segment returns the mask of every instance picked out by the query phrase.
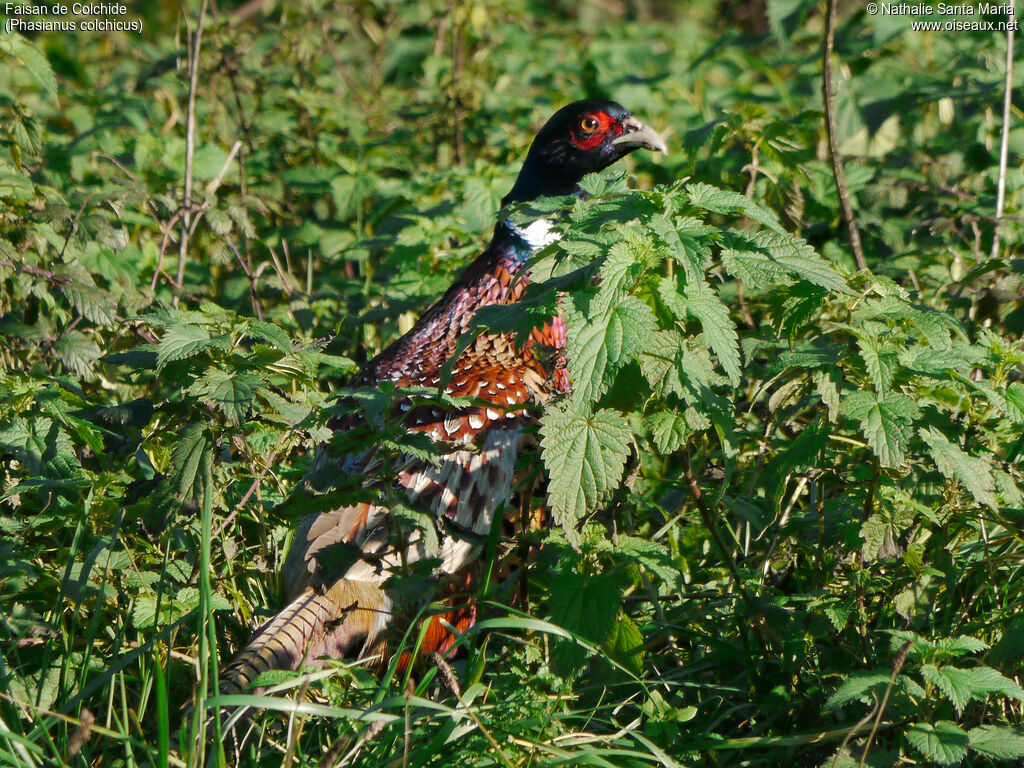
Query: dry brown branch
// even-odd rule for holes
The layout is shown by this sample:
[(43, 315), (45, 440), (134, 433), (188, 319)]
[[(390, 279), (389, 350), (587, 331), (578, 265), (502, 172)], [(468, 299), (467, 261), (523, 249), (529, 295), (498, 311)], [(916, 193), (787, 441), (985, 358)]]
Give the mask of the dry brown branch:
[(858, 229), (854, 218), (841, 157), (838, 146), (837, 130), (832, 82), (832, 60), (834, 44), (836, 17), (836, 0), (827, 0), (826, 25), (823, 41), (823, 67), (822, 90), (826, 119), (826, 128), (832, 169), (843, 216), (848, 232), (848, 236), (858, 269), (866, 270), (867, 266)]

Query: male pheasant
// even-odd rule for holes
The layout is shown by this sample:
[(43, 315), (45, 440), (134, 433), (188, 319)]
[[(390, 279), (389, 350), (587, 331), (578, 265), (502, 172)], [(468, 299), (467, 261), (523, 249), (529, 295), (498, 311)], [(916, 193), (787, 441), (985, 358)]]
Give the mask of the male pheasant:
[[(379, 669), (387, 659), (389, 640), (438, 590), (437, 583), (425, 584), (420, 596), (388, 586), (389, 577), (433, 556), (432, 577), (448, 582), (449, 588), (466, 587), (496, 513), (512, 493), (516, 457), (527, 437), (524, 429), (532, 419), (525, 407), (544, 403), (569, 387), (563, 359), (556, 353), (554, 368), (535, 353), (537, 344), (559, 350), (565, 343), (565, 325), (558, 317), (534, 332), (526, 347), (518, 350), (511, 335), (485, 333), (476, 337), (452, 364), (445, 389), (447, 395), (477, 398), (488, 404), (453, 411), (403, 404), (403, 426), (448, 447), (436, 464), (408, 454), (400, 459), (392, 477), (405, 502), (427, 510), (437, 522), (439, 551), (429, 551), (422, 531), (401, 531), (382, 501), (366, 501), (315, 515), (301, 524), (282, 571), (286, 607), (256, 632), (248, 644), (221, 673), (221, 693), (242, 691), (265, 670), (314, 666), (321, 657), (363, 659)], [(411, 330), (362, 367), (349, 386), (357, 389), (392, 381), (397, 387), (440, 386), (443, 368), (455, 354), (459, 337), (470, 328), (475, 312), (484, 305), (517, 303), (528, 282), (530, 256), (556, 239), (550, 220), (541, 219), (521, 228), (506, 218), (498, 222), (489, 246), (435, 305), (429, 308)], [(663, 139), (615, 102), (584, 99), (558, 110), (538, 133), (504, 205), (545, 196), (583, 194), (577, 185), (584, 175), (602, 169), (640, 147), (666, 152)], [(338, 461), (321, 445), (314, 465), (319, 470), (354, 472), (368, 480), (380, 472), (384, 459), (374, 450)], [(421, 653), (446, 652), (454, 639), (435, 615), (425, 633)], [(443, 616), (462, 632), (475, 621), (474, 609), (468, 603)], [(356, 423), (351, 418), (331, 420), (332, 429), (347, 429)]]

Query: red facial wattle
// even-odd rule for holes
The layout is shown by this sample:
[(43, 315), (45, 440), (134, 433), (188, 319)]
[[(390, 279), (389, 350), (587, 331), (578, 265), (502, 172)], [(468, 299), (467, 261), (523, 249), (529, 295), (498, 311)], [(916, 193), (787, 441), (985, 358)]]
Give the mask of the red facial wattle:
[[(570, 138), (574, 145), (580, 149), (587, 151), (592, 150), (601, 145), (609, 135), (614, 139), (623, 133), (623, 128), (620, 122), (604, 111), (597, 111), (586, 115), (570, 132)], [(587, 121), (596, 121), (596, 127), (590, 130), (584, 127)]]

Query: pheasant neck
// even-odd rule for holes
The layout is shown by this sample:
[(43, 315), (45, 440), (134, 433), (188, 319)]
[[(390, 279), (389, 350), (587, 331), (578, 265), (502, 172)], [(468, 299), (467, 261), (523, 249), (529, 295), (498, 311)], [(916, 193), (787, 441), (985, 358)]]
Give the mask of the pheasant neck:
[(391, 380), (403, 386), (414, 384), (433, 384), (441, 368), (454, 353), (460, 336), (470, 329), (475, 312), (481, 307), (496, 304), (510, 304), (519, 301), (529, 281), (529, 262), (531, 255), (560, 238), (549, 219), (540, 219), (521, 227), (506, 218), (498, 223), (489, 246), (448, 290), (441, 299), (428, 309), (410, 331), (364, 366), (353, 382), (352, 386), (365, 386), (384, 380)]

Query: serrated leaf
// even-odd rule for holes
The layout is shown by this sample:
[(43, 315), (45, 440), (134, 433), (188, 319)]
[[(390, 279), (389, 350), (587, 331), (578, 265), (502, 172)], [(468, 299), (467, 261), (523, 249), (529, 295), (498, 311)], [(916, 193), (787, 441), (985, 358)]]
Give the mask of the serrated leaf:
[(629, 670), (637, 675), (641, 674), (643, 666), (644, 646), (643, 636), (635, 622), (624, 613), (619, 615), (610, 635), (604, 644), (605, 651), (614, 659), (618, 661)]
[(754, 251), (726, 248), (721, 251), (721, 261), (724, 268), (731, 274), (741, 279), (750, 287), (759, 288), (782, 285), (789, 283), (789, 275), (787, 269), (773, 260), (765, 253)]
[(646, 340), (644, 351), (640, 354), (639, 359), (642, 373), (656, 393), (663, 397), (669, 394), (683, 395), (684, 387), (681, 376), (681, 358), (684, 347), (682, 336), (676, 331), (658, 330)]
[(92, 381), (96, 379), (95, 365), (102, 354), (93, 338), (79, 331), (70, 331), (64, 333), (54, 346), (54, 351), (58, 358), (65, 367), (72, 371), (85, 381)]
[(622, 574), (614, 571), (596, 574), (581, 574), (569, 571), (560, 573), (552, 580), (547, 607), (550, 620), (555, 624), (592, 643), (600, 645), (607, 641), (613, 629), (621, 607), (621, 599), (625, 585)]
[(61, 291), (81, 314), (90, 321), (99, 324), (111, 324), (115, 321), (117, 306), (117, 300), (111, 293), (95, 286), (88, 285), (72, 279), (70, 282), (58, 284)]
[(735, 324), (729, 315), (729, 310), (710, 286), (703, 282), (686, 284), (685, 297), (673, 296), (665, 284), (667, 279), (659, 283), (659, 292), (668, 307), (681, 319), (691, 316), (697, 319), (701, 324), (706, 342), (718, 357), (731, 383), (735, 386), (739, 384), (741, 373), (738, 337)]
[(889, 467), (899, 466), (903, 461), (910, 441), (912, 420), (918, 416), (918, 409), (909, 398), (891, 393), (887, 399), (881, 400), (872, 394), (864, 391), (858, 391), (843, 398), (840, 408), (842, 414), (859, 419), (861, 430), (882, 466)]
[(891, 387), (898, 367), (897, 350), (894, 345), (872, 338), (861, 337), (856, 341), (868, 373), (874, 384), (877, 392), (882, 393), (887, 392)]
[(19, 33), (5, 30), (5, 34), (0, 35), (0, 49), (20, 61), (51, 98), (56, 98), (58, 91), (57, 82), (53, 69), (43, 51)]
[(997, 759), (1016, 759), (1024, 757), (1024, 735), (1009, 728), (989, 725), (984, 725), (971, 729), (968, 733), (971, 748), (981, 753)]
[(292, 352), (291, 340), (287, 332), (279, 326), (267, 322), (249, 321), (245, 326), (244, 332), (246, 336), (263, 341), (288, 355)]
[(216, 234), (221, 236), (229, 234), (232, 230), (233, 226), (233, 221), (225, 212), (216, 207), (211, 207), (206, 212), (206, 219), (212, 231)]
[(973, 457), (951, 442), (935, 428), (930, 427), (920, 432), (921, 436), (929, 446), (930, 452), (938, 468), (948, 479), (962, 482), (977, 502), (987, 506), (994, 511), (998, 511), (998, 504), (995, 494), (995, 485), (990, 464), (984, 459)]
[(981, 696), (997, 693), (1024, 703), (1024, 690), (1017, 683), (991, 667), (979, 666), (966, 671), (976, 692)]
[(565, 529), (567, 538), (576, 539), (575, 523), (595, 509), (600, 500), (617, 486), (621, 478), (631, 439), (631, 432), (625, 418), (616, 411), (604, 409), (592, 414), (580, 413), (565, 407), (549, 409), (543, 419), (541, 428), (543, 460), (550, 477), (548, 492), (555, 521)]
[(197, 423), (189, 426), (181, 433), (175, 445), (168, 470), (161, 479), (153, 502), (158, 506), (163, 506), (173, 502), (189, 504), (200, 502), (207, 491), (206, 482), (212, 462), (212, 448), (203, 424)]
[(673, 452), (679, 448), (688, 437), (691, 431), (683, 415), (674, 410), (662, 410), (650, 415), (645, 419), (646, 425), (651, 434), (651, 438), (660, 453), (665, 454)]
[(689, 185), (685, 190), (692, 205), (711, 212), (725, 214), (738, 212), (776, 232), (783, 232), (781, 225), (773, 212), (757, 203), (735, 192), (721, 189), (708, 184), (699, 182)]
[(192, 385), (189, 391), (215, 407), (223, 413), (231, 425), (239, 425), (243, 423), (256, 395), (264, 386), (263, 381), (254, 374), (224, 371), (215, 369), (210, 369)]
[(958, 715), (962, 713), (965, 706), (973, 698), (977, 698), (977, 693), (969, 671), (950, 666), (938, 667), (932, 664), (924, 664), (921, 668), (921, 674), (924, 679), (936, 686), (953, 705)]
[(829, 709), (844, 705), (855, 700), (869, 700), (868, 694), (871, 690), (886, 686), (891, 676), (889, 672), (881, 671), (877, 672), (855, 674), (841, 684), (837, 690), (826, 701), (824, 707)]
[[(672, 558), (667, 547), (659, 542), (641, 537), (622, 534), (618, 538), (613, 550), (616, 561), (624, 561), (640, 565), (663, 581), (673, 589), (681, 589), (683, 582), (683, 575), (679, 567)], [(612, 547), (609, 541), (608, 547)]]
[(954, 765), (966, 758), (969, 741), (967, 733), (954, 723), (940, 720), (933, 725), (929, 723), (920, 723), (913, 725), (904, 732), (909, 743), (925, 757), (942, 765)]
[(157, 346), (157, 364), (158, 370), (163, 368), (169, 362), (187, 358), (197, 354), (204, 349), (214, 345), (214, 341), (207, 329), (201, 326), (188, 324), (179, 324), (170, 326)]
[(566, 350), (570, 379), (573, 383), (574, 397), (581, 403), (594, 403), (609, 387), (618, 369), (638, 354), (643, 347), (645, 340), (656, 329), (656, 320), (649, 306), (635, 296), (626, 296), (622, 300), (591, 317), (587, 317), (575, 307), (571, 307), (565, 312), (568, 334)]
[(849, 294), (850, 290), (845, 279), (802, 238), (787, 232), (774, 232), (763, 230), (755, 233), (744, 233), (744, 237), (749, 244), (768, 253), (774, 261), (782, 267), (792, 276), (830, 291)]
[(656, 233), (669, 248), (677, 262), (682, 265), (687, 282), (703, 281), (706, 270), (711, 266), (711, 250), (709, 246), (710, 239), (709, 234), (712, 230), (697, 219), (689, 218), (679, 218), (674, 223), (662, 216), (657, 216), (649, 224), (650, 230)]

